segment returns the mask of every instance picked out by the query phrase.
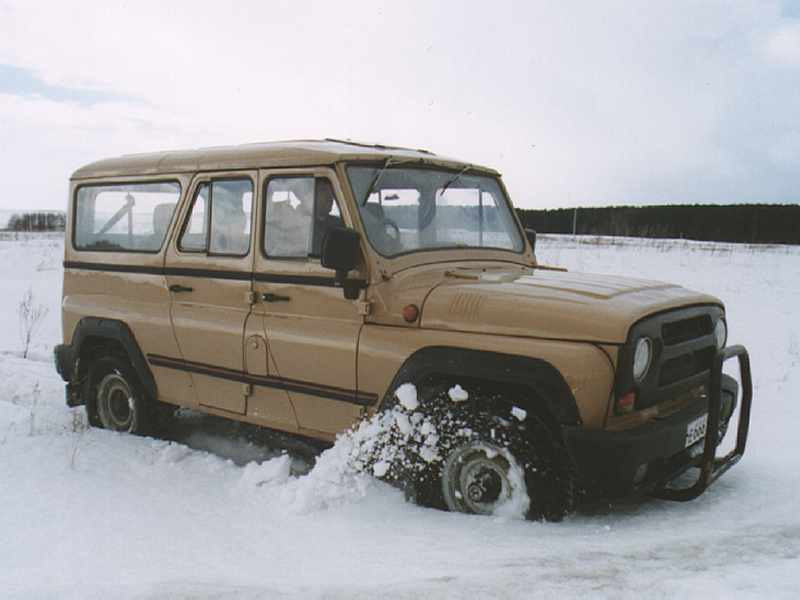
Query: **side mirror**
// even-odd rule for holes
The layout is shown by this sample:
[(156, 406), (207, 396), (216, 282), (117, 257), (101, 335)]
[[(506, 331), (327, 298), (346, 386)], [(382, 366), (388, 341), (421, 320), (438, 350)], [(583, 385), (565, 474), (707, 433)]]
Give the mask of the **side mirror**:
[(356, 231), (342, 227), (330, 227), (326, 233), (322, 244), (321, 261), (322, 267), (333, 269), (344, 274), (357, 267), (360, 250), (360, 236)]
[(536, 240), (537, 232), (533, 229), (527, 228), (524, 230), (527, 238), (531, 246), (533, 251), (535, 252)]
[(336, 270), (335, 280), (344, 290), (345, 299), (354, 299), (358, 298), (358, 291), (365, 286), (361, 280), (347, 280), (347, 273), (358, 266), (360, 254), (360, 235), (352, 229), (341, 227), (330, 227), (326, 233), (322, 243), (321, 260), (322, 267)]

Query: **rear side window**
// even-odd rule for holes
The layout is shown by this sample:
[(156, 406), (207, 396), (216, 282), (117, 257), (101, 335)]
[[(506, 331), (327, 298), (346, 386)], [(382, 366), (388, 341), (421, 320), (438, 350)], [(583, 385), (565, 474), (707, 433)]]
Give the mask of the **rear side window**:
[(174, 182), (154, 182), (150, 183), (125, 183), (82, 186), (78, 188), (75, 201), (74, 245), (77, 250), (139, 252), (158, 252), (162, 246), (181, 193), (180, 183)]

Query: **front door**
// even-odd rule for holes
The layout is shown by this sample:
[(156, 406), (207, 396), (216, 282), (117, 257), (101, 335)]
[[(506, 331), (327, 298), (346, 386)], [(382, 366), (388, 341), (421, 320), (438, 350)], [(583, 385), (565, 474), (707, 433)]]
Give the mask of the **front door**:
[(182, 216), (182, 224), (168, 250), (165, 265), (167, 284), (171, 294), (171, 319), (182, 357), (157, 357), (157, 361), (167, 363), (160, 366), (191, 372), (197, 402), (202, 406), (237, 414), (245, 414), (249, 388), (244, 372), (243, 338), (246, 321), (251, 310), (252, 274), (254, 250), (252, 220), (256, 172), (200, 175), (194, 180), (189, 205)]
[(349, 224), (349, 215), (342, 212), (341, 193), (334, 172), (326, 168), (261, 171), (260, 176), (261, 198), (261, 219), (259, 251), (255, 257), (254, 290), (258, 301), (252, 310), (262, 315), (269, 354), (270, 376), (275, 380), (273, 394), (286, 394), (291, 400), (300, 429), (333, 436), (357, 421), (366, 400), (357, 393), (356, 368), (357, 339), (363, 322), (356, 302), (344, 298), (342, 290), (334, 285), (334, 272), (321, 266), (319, 255), (327, 227)]

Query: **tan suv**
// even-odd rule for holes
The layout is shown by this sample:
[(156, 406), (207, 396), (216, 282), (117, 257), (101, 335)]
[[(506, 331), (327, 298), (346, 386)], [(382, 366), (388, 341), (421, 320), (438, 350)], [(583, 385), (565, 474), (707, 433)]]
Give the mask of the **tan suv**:
[[(71, 177), (63, 283), (63, 344), (55, 349), (56, 368), (67, 384), (67, 404), (85, 405), (91, 424), (119, 431), (146, 432), (180, 406), (328, 442), (366, 416), (392, 413), (409, 449), (418, 443), (421, 469), (370, 461), (374, 474), (402, 482), (422, 502), (467, 512), (488, 513), (507, 500), (514, 486), (512, 470), (521, 467), (530, 500), (529, 515), (557, 519), (574, 505), (578, 489), (607, 498), (649, 493), (673, 499), (693, 498), (743, 455), (751, 400), (749, 362), (742, 346), (727, 347), (724, 308), (718, 299), (667, 283), (572, 273), (538, 264), (534, 254), (535, 232), (522, 230), (497, 171), (418, 150), (328, 140), (283, 142), (126, 156), (89, 164)], [(715, 454), (736, 405), (741, 404), (736, 449), (719, 460)], [(696, 484), (682, 490), (668, 484), (692, 465), (702, 468)], [(721, 373), (722, 361), (738, 356), (743, 392), (739, 402), (737, 381)], [(419, 426), (426, 439), (408, 431), (408, 423)]]

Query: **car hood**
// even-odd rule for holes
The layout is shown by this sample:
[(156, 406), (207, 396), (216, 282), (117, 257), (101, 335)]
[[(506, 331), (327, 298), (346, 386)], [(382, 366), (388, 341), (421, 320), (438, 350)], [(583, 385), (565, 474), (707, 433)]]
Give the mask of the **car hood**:
[(425, 328), (556, 339), (589, 341), (603, 343), (624, 343), (631, 325), (647, 315), (682, 306), (704, 304), (722, 304), (717, 298), (689, 290), (681, 286), (662, 282), (613, 276), (537, 269), (458, 269), (446, 272), (443, 281), (432, 289), (422, 307), (421, 326)]

